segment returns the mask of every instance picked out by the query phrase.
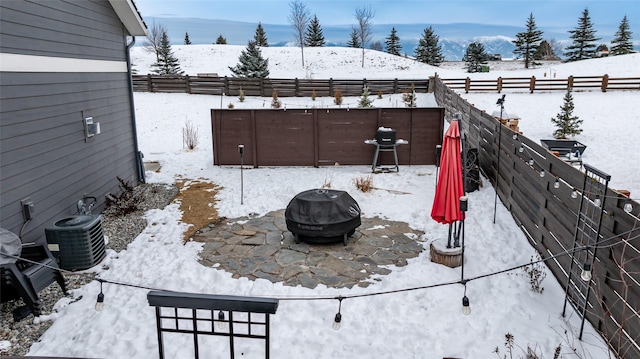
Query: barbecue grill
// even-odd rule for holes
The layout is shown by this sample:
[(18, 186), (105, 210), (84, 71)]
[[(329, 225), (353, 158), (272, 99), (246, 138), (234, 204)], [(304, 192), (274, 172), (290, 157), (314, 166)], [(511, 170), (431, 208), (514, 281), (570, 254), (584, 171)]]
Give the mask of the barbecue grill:
[(347, 238), (352, 235), (357, 227), (361, 225), (360, 209), (357, 203), (347, 192), (328, 189), (312, 189), (300, 193), (291, 200), (285, 211), (286, 228), (294, 234), (296, 244), (302, 240), (312, 243), (327, 243), (342, 240), (345, 246), (347, 242)]

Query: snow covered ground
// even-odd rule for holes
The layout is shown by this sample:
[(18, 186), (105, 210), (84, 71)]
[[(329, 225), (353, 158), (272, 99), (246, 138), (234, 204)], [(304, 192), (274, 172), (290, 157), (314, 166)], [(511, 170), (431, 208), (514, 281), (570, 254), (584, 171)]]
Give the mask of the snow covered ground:
[[(528, 277), (520, 270), (468, 282), (466, 292), (471, 304), (471, 315), (461, 314), (461, 300), (465, 290), (460, 284), (343, 300), (341, 331), (331, 329), (338, 300), (289, 300), (372, 294), (460, 280), (460, 268), (453, 269), (431, 262), (427, 250), (404, 267), (392, 267), (392, 272), (367, 288), (346, 289), (289, 287), (264, 280), (232, 279), (230, 273), (197, 264), (201, 243), (182, 243), (182, 235), (186, 228), (176, 203), (162, 209), (147, 212), (149, 226), (122, 253), (109, 252), (103, 264), (92, 269), (103, 279), (161, 289), (214, 294), (275, 297), (281, 299), (277, 312), (272, 318), (271, 358), (440, 358), (444, 357), (489, 358), (497, 346), (503, 352), (506, 333), (514, 334), (517, 356), (529, 345), (548, 358), (559, 343), (565, 358), (609, 358), (609, 352), (591, 326), (587, 325), (583, 342), (576, 338), (580, 322), (575, 312), (562, 318), (563, 288), (548, 274), (542, 294), (532, 292)], [(163, 168), (160, 173), (147, 172), (148, 182), (173, 183), (177, 177), (206, 179), (222, 186), (215, 205), (221, 217), (233, 218), (283, 209), (296, 193), (321, 186), (331, 172), (332, 188), (348, 191), (360, 205), (364, 216), (378, 216), (407, 223), (423, 232), (425, 249), (432, 240), (446, 239), (448, 229), (429, 218), (435, 185), (435, 166), (403, 166), (400, 172), (374, 175), (374, 186), (411, 193), (401, 194), (384, 191), (360, 192), (353, 186), (354, 179), (371, 174), (368, 166), (317, 168), (284, 167), (251, 169), (244, 172), (244, 205), (240, 204), (239, 168), (213, 166), (209, 110), (233, 102), (236, 108), (260, 107), (271, 99), (249, 98), (241, 104), (236, 98), (203, 95), (135, 93), (139, 143), (146, 161), (159, 161)], [(33, 345), (29, 355), (124, 358), (153, 358), (158, 357), (154, 310), (147, 304), (146, 290), (105, 283), (105, 309), (99, 313), (93, 309), (100, 285), (95, 281), (73, 292), (77, 302), (65, 297), (56, 305), (57, 313), (35, 319), (55, 321), (39, 342)], [(640, 95), (639, 91), (575, 92), (576, 112), (584, 121), (584, 133), (575, 138), (587, 145), (584, 161), (612, 174), (615, 185), (640, 194), (638, 128), (640, 113), (636, 109)], [(367, 50), (365, 68), (360, 68), (360, 50), (335, 48), (305, 49), (306, 69), (300, 65), (298, 48), (263, 48), (263, 56), (269, 57), (271, 76), (282, 78), (424, 78), (438, 72), (442, 78), (469, 76), (459, 69), (438, 68)], [(498, 204), (496, 224), (492, 221), (494, 192), (488, 183), (480, 190), (470, 194), (466, 226), (465, 277), (471, 278), (527, 263), (534, 252), (504, 206)], [(530, 138), (549, 138), (554, 129), (549, 119), (558, 114), (564, 93), (508, 93), (505, 108), (521, 117), (520, 128)], [(227, 76), (243, 47), (193, 45), (173, 47), (186, 73), (211, 72)], [(554, 65), (558, 77), (574, 75), (640, 76), (640, 54)], [(182, 358), (192, 357), (191, 336), (165, 338), (169, 357)], [(200, 352), (201, 357), (226, 357), (229, 347), (227, 339), (207, 339)], [(199, 130), (200, 145), (193, 151), (183, 149), (181, 133), (187, 119)], [(235, 355), (250, 358), (263, 357), (262, 343), (238, 341)], [(478, 107), (492, 113), (499, 94), (464, 94)], [(513, 69), (470, 76), (541, 76), (544, 68), (528, 70)], [(138, 73), (146, 73), (152, 56), (135, 47), (133, 57)], [(398, 95), (386, 96), (373, 106), (403, 105)], [(281, 98), (289, 107), (309, 105), (310, 99)], [(419, 106), (431, 106), (432, 95), (418, 94)], [(329, 105), (331, 98), (315, 99)]]

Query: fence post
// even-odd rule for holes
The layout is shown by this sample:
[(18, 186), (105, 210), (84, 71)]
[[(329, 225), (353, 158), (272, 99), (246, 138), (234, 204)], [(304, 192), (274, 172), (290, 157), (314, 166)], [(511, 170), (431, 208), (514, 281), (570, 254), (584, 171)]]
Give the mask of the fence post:
[(152, 81), (151, 74), (147, 74), (147, 87), (149, 92), (153, 92), (153, 86)]
[(530, 85), (529, 90), (530, 88), (530, 93), (533, 93), (535, 88), (536, 80), (535, 76), (532, 76), (531, 78)]
[(223, 95), (225, 92), (228, 96), (229, 95), (228, 86), (228, 79), (226, 75), (224, 78)]
[(497, 80), (497, 89), (498, 93), (501, 93), (502, 89), (502, 77), (499, 77)]
[(465, 80), (465, 92), (468, 93), (469, 93), (471, 80), (470, 79), (468, 76)]
[(299, 83), (298, 78), (295, 78), (294, 81), (294, 97), (298, 97)]
[(333, 96), (334, 95), (333, 84), (333, 80), (331, 77), (329, 80), (329, 92), (330, 92), (329, 96)]
[(602, 92), (606, 92), (607, 90), (609, 77), (608, 74), (605, 74), (602, 78), (601, 90)]
[(184, 79), (185, 79), (186, 88), (186, 92), (190, 94), (191, 94), (190, 83), (190, 79), (189, 75), (185, 75)]
[(396, 77), (394, 80), (394, 94), (398, 93), (398, 80)]
[(574, 79), (572, 75), (568, 77), (567, 82), (567, 90), (572, 89), (573, 89), (573, 87)]

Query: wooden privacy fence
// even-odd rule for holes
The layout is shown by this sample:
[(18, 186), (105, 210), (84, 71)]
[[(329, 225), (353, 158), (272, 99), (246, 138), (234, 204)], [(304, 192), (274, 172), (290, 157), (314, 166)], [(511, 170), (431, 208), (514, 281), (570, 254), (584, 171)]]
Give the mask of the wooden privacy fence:
[[(214, 164), (219, 165), (240, 165), (238, 145), (244, 145), (243, 163), (247, 165), (260, 166), (332, 166), (337, 163), (343, 165), (372, 165), (375, 147), (364, 143), (365, 140), (374, 139), (377, 129), (382, 126), (394, 129), (398, 139), (408, 140), (408, 144), (397, 147), (399, 165), (426, 165), (435, 164), (435, 147), (442, 142), (444, 109), (440, 108), (373, 108), (369, 109), (253, 109), (249, 110), (235, 109), (211, 110)], [(392, 152), (380, 153), (380, 164), (387, 165), (394, 163)]]
[(429, 79), (408, 79), (374, 80), (360, 79), (356, 80), (334, 79), (288, 79), (219, 77), (202, 74), (198, 76), (162, 76), (161, 75), (132, 75), (134, 91), (143, 92), (169, 92), (217, 95), (238, 96), (241, 88), (246, 96), (252, 96), (271, 97), (275, 89), (279, 97), (311, 97), (314, 91), (316, 96), (333, 97), (335, 90), (341, 89), (343, 96), (362, 96), (364, 85), (368, 87), (372, 96), (380, 91), (385, 94), (409, 92), (413, 86), (416, 92), (429, 92)]
[[(477, 147), (481, 169), (491, 181), (500, 198), (531, 243), (544, 259), (572, 249), (576, 232), (576, 227), (581, 197), (573, 198), (572, 193), (583, 188), (585, 173), (550, 153), (537, 143), (511, 130), (486, 113), (474, 107), (445, 85), (444, 81), (436, 78), (434, 82), (436, 101), (449, 114), (462, 113), (462, 131), (468, 136), (469, 148)], [(610, 188), (603, 197), (604, 214), (600, 231), (600, 240), (603, 244), (598, 250), (591, 284), (591, 295), (587, 304), (586, 318), (600, 333), (618, 358), (640, 358), (640, 316), (638, 312), (640, 305), (640, 204), (632, 200), (633, 210), (628, 214), (623, 208), (628, 197)], [(577, 288), (576, 283), (568, 283), (568, 272), (580, 270), (582, 266), (569, 253), (545, 262), (563, 287)], [(557, 311), (562, 312), (563, 303), (558, 302)], [(593, 202), (595, 194), (584, 193)], [(560, 187), (554, 186), (557, 180)]]
[(531, 92), (538, 91), (566, 90), (570, 88), (575, 90), (580, 89), (585, 89), (589, 90), (598, 89), (604, 92), (611, 90), (640, 90), (640, 78), (635, 77), (610, 77), (606, 74), (602, 76), (570, 76), (565, 79), (528, 77), (510, 78), (499, 77), (496, 79), (478, 79), (462, 78), (442, 79), (442, 81), (448, 88), (458, 90), (463, 90), (467, 93), (471, 91), (494, 91), (499, 93), (507, 89), (523, 89)]

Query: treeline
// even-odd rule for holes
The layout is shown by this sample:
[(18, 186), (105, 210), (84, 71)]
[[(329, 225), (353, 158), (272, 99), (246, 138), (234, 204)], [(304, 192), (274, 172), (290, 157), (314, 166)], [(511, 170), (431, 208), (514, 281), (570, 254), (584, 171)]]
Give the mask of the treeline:
[[(622, 19), (609, 49), (605, 44), (597, 44), (602, 39), (597, 37), (595, 28), (590, 18), (588, 9), (585, 8), (575, 28), (569, 31), (572, 42), (564, 51), (565, 61), (576, 61), (609, 55), (621, 55), (633, 52), (632, 32), (626, 15)], [(393, 26), (383, 44), (379, 41), (372, 41), (372, 27), (375, 14), (370, 5), (356, 8), (354, 14), (355, 23), (352, 27), (347, 42), (347, 46), (362, 49), (361, 58), (363, 68), (365, 61), (365, 48), (383, 51), (396, 56), (409, 56), (402, 49), (399, 35)], [(517, 58), (523, 60), (525, 68), (538, 65), (540, 60), (560, 60), (558, 54), (562, 49), (557, 41), (551, 39), (543, 40), (543, 32), (536, 25), (532, 12), (525, 23), (525, 31), (515, 34), (513, 54)], [(289, 3), (290, 12), (288, 18), (296, 40), (296, 45), (300, 47), (302, 64), (304, 68), (304, 47), (324, 47), (326, 42), (320, 21), (316, 15), (311, 16), (306, 4), (299, 0), (294, 0)], [(267, 34), (259, 21), (253, 38), (248, 41), (247, 48), (241, 53), (236, 66), (229, 68), (236, 77), (260, 77), (265, 78), (269, 76), (268, 61), (261, 56), (260, 48), (269, 46)], [(182, 71), (171, 49), (166, 28), (155, 24), (150, 28), (145, 47), (156, 54), (157, 61), (153, 66), (155, 74), (181, 75)], [(415, 60), (437, 67), (445, 60), (439, 38), (431, 26), (424, 29), (413, 55)], [(482, 42), (475, 41), (469, 44), (463, 57), (468, 72), (481, 72), (493, 55), (487, 53)], [(225, 37), (220, 33), (214, 44), (227, 44)], [(184, 41), (185, 45), (192, 44), (186, 31)]]

